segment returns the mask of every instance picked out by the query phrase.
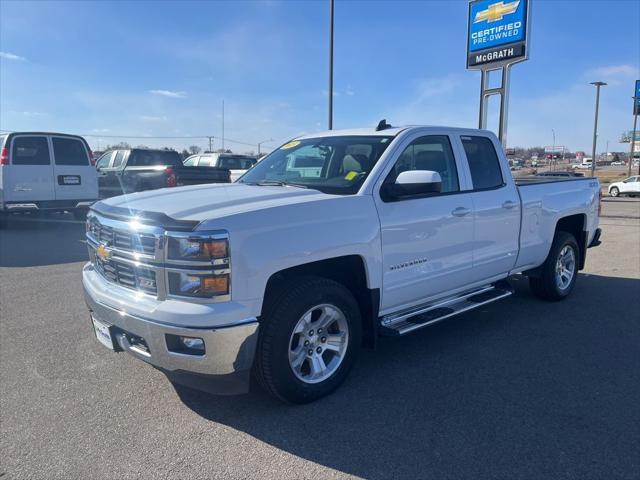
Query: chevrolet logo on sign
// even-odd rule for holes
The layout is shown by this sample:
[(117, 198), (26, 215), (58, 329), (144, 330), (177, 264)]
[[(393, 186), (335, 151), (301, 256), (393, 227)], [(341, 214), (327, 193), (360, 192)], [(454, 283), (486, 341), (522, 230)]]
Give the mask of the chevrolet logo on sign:
[(101, 259), (103, 262), (108, 260), (111, 256), (112, 255), (111, 251), (107, 249), (107, 247), (103, 244), (99, 244), (95, 251), (97, 257)]
[(486, 9), (476, 13), (474, 23), (485, 21), (489, 23), (502, 20), (504, 16), (515, 13), (521, 1), (517, 0), (506, 4), (502, 1), (491, 5)]

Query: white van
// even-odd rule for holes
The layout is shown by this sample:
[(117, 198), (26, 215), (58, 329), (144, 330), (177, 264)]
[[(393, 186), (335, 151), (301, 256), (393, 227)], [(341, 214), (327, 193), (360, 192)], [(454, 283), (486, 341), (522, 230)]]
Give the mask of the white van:
[(17, 132), (0, 135), (0, 223), (6, 220), (7, 215), (12, 213), (54, 211), (71, 211), (79, 219), (85, 215), (88, 208), (98, 197), (98, 188), (97, 175), (89, 145), (82, 137), (71, 135), (52, 133)]

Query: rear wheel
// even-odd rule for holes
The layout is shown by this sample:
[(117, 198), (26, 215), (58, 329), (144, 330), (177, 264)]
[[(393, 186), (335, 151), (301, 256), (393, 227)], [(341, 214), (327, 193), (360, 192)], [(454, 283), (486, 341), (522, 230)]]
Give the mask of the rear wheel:
[(358, 305), (352, 294), (342, 285), (331, 280), (317, 277), (298, 278), (272, 305), (267, 305), (265, 315), (261, 318), (260, 335), (256, 356), (255, 372), (257, 380), (266, 391), (282, 400), (293, 403), (307, 403), (327, 395), (339, 386), (347, 376), (357, 357), (361, 336), (361, 319)]
[(560, 231), (556, 233), (551, 249), (547, 258), (541, 268), (539, 276), (529, 278), (530, 287), (535, 295), (542, 299), (554, 301), (561, 300), (567, 297), (574, 288), (578, 273), (579, 249), (574, 236), (569, 233)]
[(619, 189), (616, 187), (612, 187), (609, 192), (612, 197), (618, 197), (620, 192), (619, 193)]

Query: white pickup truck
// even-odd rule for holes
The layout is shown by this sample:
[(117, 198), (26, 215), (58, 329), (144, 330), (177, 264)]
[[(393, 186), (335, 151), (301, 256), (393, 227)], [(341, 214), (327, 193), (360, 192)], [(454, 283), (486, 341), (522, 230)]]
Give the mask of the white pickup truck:
[[(94, 204), (88, 216), (87, 233), (90, 261), (83, 269), (83, 285), (97, 339), (113, 351), (124, 351), (162, 370), (173, 381), (216, 393), (236, 394), (248, 391), (251, 371), (266, 391), (288, 402), (305, 403), (328, 394), (344, 380), (355, 361), (361, 346), (374, 348), (379, 335), (402, 335), (513, 294), (507, 278), (521, 272), (528, 276), (534, 294), (546, 300), (561, 300), (569, 295), (584, 264), (587, 248), (599, 244), (600, 187), (597, 178), (533, 178), (514, 181), (501, 145), (492, 133), (480, 130), (434, 127), (393, 128), (383, 122), (375, 129), (333, 131), (296, 138), (272, 152), (234, 184), (206, 185), (156, 190), (108, 199)], [(296, 157), (315, 160), (321, 169), (292, 168)]]

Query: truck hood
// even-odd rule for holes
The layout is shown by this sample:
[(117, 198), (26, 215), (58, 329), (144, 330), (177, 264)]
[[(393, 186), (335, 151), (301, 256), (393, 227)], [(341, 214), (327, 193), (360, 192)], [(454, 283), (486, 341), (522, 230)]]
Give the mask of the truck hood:
[(229, 184), (198, 185), (173, 188), (167, 188), (123, 195), (100, 201), (103, 204), (120, 209), (128, 209), (132, 212), (139, 212), (160, 213), (177, 220), (202, 221), (250, 211), (304, 202), (334, 198), (337, 196), (322, 193), (316, 190), (289, 186), (259, 186), (235, 183)]

